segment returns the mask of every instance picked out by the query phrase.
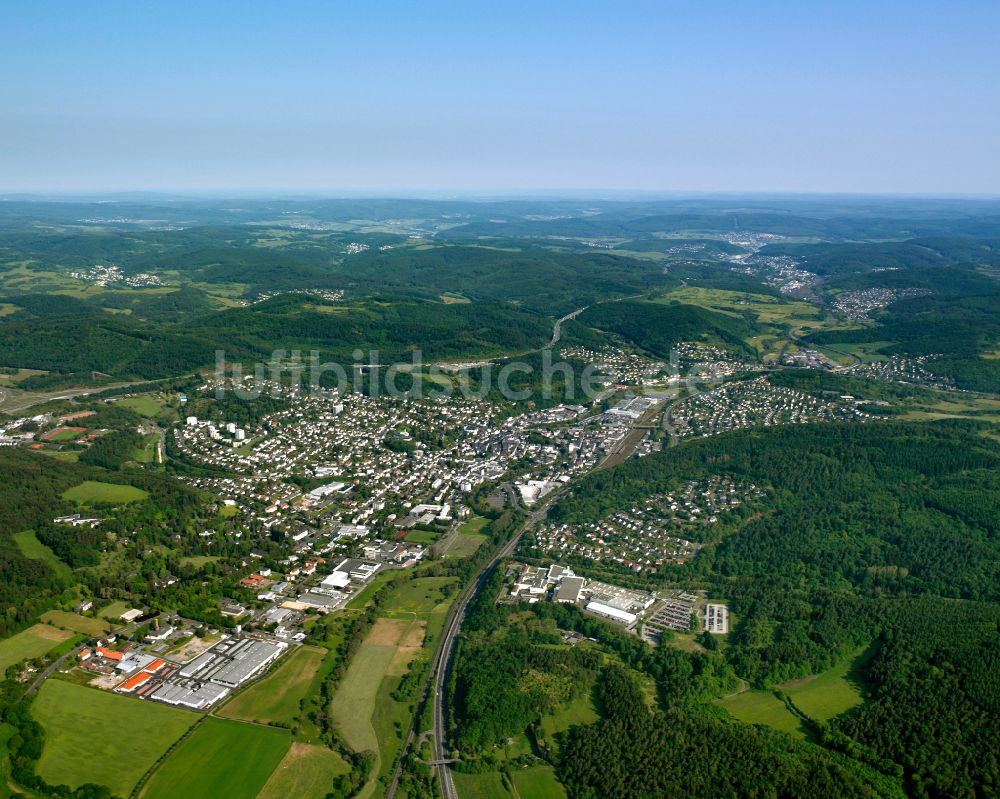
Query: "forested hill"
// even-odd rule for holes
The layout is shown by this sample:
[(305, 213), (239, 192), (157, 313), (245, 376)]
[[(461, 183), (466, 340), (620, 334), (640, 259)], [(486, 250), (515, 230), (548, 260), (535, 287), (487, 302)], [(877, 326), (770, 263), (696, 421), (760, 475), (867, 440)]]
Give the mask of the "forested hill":
[(721, 345), (733, 351), (749, 354), (753, 352), (745, 342), (759, 330), (752, 321), (686, 304), (625, 300), (617, 302), (608, 302), (589, 308), (577, 318), (580, 322), (618, 335), (632, 344), (662, 358), (669, 358), (671, 350), (682, 342), (697, 341)]
[(774, 498), (765, 514), (753, 519), (694, 564), (698, 572), (737, 581), (755, 575), (793, 580), (805, 577), (811, 585), (834, 588), (846, 581), (858, 589), (874, 588), (895, 593), (929, 593), (1000, 602), (1000, 445), (973, 425), (943, 422), (927, 424), (872, 423), (795, 426), (736, 432), (696, 441), (589, 476), (551, 511), (558, 521), (591, 521), (654, 493), (675, 489), (684, 481), (720, 473), (768, 487)]
[(348, 304), (334, 303), (301, 295), (286, 295), (259, 304), (220, 312), (174, 324), (146, 321), (107, 314), (51, 315), (0, 322), (0, 365), (52, 370), (64, 373), (96, 371), (120, 378), (156, 378), (174, 376), (213, 364), (216, 350), (224, 350), (230, 360), (266, 358), (275, 348), (318, 350), (325, 359), (352, 360), (354, 350), (380, 350), (385, 357), (403, 358), (416, 348), (431, 358), (484, 356), (533, 349), (543, 346), (551, 337), (552, 319), (497, 302), (447, 304), (402, 298), (378, 297)]
[[(17, 534), (29, 530), (63, 562), (74, 567), (96, 565), (100, 560), (102, 551), (110, 546), (106, 525), (100, 529), (53, 524), (54, 517), (80, 511), (80, 506), (62, 496), (65, 491), (90, 479), (137, 486), (149, 495), (149, 499), (131, 506), (128, 511), (118, 510), (116, 514), (125, 531), (131, 525), (146, 523), (160, 531), (164, 539), (181, 532), (193, 532), (190, 522), (203, 501), (194, 490), (163, 475), (136, 471), (111, 472), (98, 466), (100, 450), (87, 450), (89, 463), (63, 462), (43, 454), (5, 447), (0, 452), (0, 472), (4, 477), (0, 487), (0, 598), (0, 637), (5, 637), (35, 619), (52, 604), (53, 598), (72, 585), (76, 578), (68, 580), (46, 560), (25, 556), (13, 537)], [(103, 440), (112, 441), (116, 433), (108, 433)], [(99, 508), (97, 513), (108, 514), (108, 508)]]
[[(819, 673), (875, 640), (875, 655), (864, 673), (868, 700), (857, 711), (835, 719), (818, 731), (823, 744), (903, 777), (908, 796), (988, 796), (1000, 779), (999, 683), (1000, 635), (1000, 446), (974, 423), (941, 422), (925, 424), (820, 425), (743, 431), (695, 441), (587, 477), (550, 512), (557, 521), (590, 521), (701, 476), (725, 475), (766, 487), (768, 501), (729, 520), (720, 541), (701, 552), (689, 566), (667, 567), (658, 580), (704, 581), (713, 594), (726, 597), (740, 622), (724, 653), (724, 667), (755, 685), (765, 687)], [(597, 733), (610, 752), (626, 751), (628, 738), (639, 733), (659, 741), (668, 731), (608, 722), (596, 730), (574, 732), (564, 760), (565, 778), (575, 796), (624, 795), (607, 769), (593, 763)]]
[(507, 300), (537, 311), (560, 315), (597, 301), (678, 285), (678, 279), (664, 274), (663, 268), (654, 262), (600, 253), (562, 253), (517, 242), (508, 247), (450, 246), (396, 253), (366, 253), (350, 260), (350, 278), (354, 292), (390, 292), (434, 296), (449, 292), (480, 300)]

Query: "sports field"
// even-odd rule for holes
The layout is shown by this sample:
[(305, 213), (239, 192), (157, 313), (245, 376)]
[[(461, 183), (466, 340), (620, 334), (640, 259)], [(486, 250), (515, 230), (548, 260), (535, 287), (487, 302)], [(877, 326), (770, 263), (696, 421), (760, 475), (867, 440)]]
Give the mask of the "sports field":
[(257, 799), (324, 799), (331, 790), (332, 781), (337, 775), (349, 773), (350, 765), (336, 753), (324, 747), (301, 743), (293, 743), (291, 747), (259, 794)]
[[(140, 795), (144, 799), (177, 799), (181, 797), (224, 797), (228, 799), (255, 799), (290, 748), (291, 738), (289, 731), (208, 717), (194, 732), (177, 747), (154, 773)], [(146, 706), (153, 703), (135, 703)]]
[(152, 397), (148, 395), (139, 396), (126, 398), (119, 400), (116, 404), (130, 409), (143, 416), (150, 417), (154, 416), (160, 411), (162, 406)]
[(31, 708), (32, 714), (45, 729), (45, 744), (37, 769), (40, 776), (53, 785), (64, 784), (74, 787), (90, 782), (107, 785), (116, 796), (128, 796), (134, 785), (168, 748), (199, 718), (197, 714), (151, 702), (145, 702), (51, 678), (43, 684)]
[(148, 493), (133, 486), (93, 481), (86, 481), (63, 492), (62, 497), (79, 504), (100, 503), (127, 503), (142, 500), (148, 497)]
[(59, 427), (41, 436), (42, 440), (54, 442), (66, 442), (74, 440), (87, 431), (86, 428), (80, 427)]
[(236, 696), (222, 707), (217, 714), (223, 717), (263, 723), (280, 723), (292, 725), (298, 717), (300, 701), (307, 694), (315, 676), (327, 653), (324, 649), (304, 646), (298, 648), (279, 662), (279, 667), (262, 680)]
[(93, 637), (101, 636), (110, 629), (110, 625), (102, 619), (82, 616), (75, 613), (58, 610), (51, 610), (42, 615), (42, 620), (53, 626)]
[(46, 654), (57, 646), (73, 637), (71, 632), (57, 629), (47, 624), (37, 624), (9, 638), (0, 640), (0, 672), (5, 671), (7, 667), (26, 659), (36, 658)]

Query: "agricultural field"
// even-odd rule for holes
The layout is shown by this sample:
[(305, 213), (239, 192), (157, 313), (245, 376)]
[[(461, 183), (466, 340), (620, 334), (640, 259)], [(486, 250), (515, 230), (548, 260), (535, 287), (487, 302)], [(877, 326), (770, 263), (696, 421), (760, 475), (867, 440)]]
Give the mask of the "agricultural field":
[(92, 637), (98, 637), (109, 631), (111, 625), (103, 619), (87, 617), (72, 612), (57, 610), (51, 610), (42, 615), (42, 620), (55, 627), (61, 628)]
[(293, 743), (291, 747), (259, 794), (257, 799), (325, 799), (330, 790), (332, 781), (336, 776), (349, 773), (350, 765), (336, 753), (324, 747), (301, 743)]
[(59, 575), (65, 577), (71, 573), (70, 567), (61, 561), (48, 546), (39, 541), (33, 529), (15, 533), (13, 537), (22, 554), (27, 558), (44, 561)]
[(297, 649), (283, 659), (277, 669), (225, 704), (217, 713), (223, 717), (267, 724), (294, 724), (299, 714), (300, 700), (306, 696), (327, 652), (316, 647), (304, 646)]
[(522, 769), (515, 769), (511, 771), (511, 778), (518, 794), (522, 797), (531, 797), (531, 799), (565, 799), (566, 791), (556, 778), (553, 768), (547, 765), (540, 765)]
[[(175, 799), (179, 796), (192, 797), (225, 797), (229, 799), (255, 799), (290, 749), (291, 737), (289, 731), (207, 717), (192, 734), (179, 745), (153, 774), (140, 795), (143, 799)], [(234, 768), (234, 752), (239, 764), (239, 768)]]
[(57, 629), (47, 624), (37, 624), (9, 638), (0, 640), (0, 673), (12, 665), (27, 659), (31, 659), (43, 656), (61, 644), (73, 638), (73, 634), (67, 631)]
[(379, 743), (372, 721), (376, 696), (382, 681), (395, 655), (399, 641), (410, 623), (404, 620), (378, 619), (352, 660), (344, 677), (338, 686), (330, 707), (330, 711), (349, 747), (355, 751), (373, 750), (377, 752)]
[(45, 744), (37, 769), (40, 776), (52, 785), (64, 784), (74, 787), (90, 782), (106, 785), (116, 796), (127, 796), (146, 771), (200, 718), (197, 714), (150, 702), (143, 702), (59, 680), (46, 680), (33, 703), (31, 713), (45, 729)]
[(101, 482), (88, 480), (63, 492), (62, 497), (78, 504), (106, 503), (123, 504), (143, 500), (148, 497), (148, 493), (134, 486)]

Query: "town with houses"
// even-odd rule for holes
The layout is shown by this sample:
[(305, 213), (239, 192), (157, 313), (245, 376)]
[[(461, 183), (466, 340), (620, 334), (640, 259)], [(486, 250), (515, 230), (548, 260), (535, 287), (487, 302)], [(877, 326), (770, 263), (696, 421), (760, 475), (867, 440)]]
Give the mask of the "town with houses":
[[(223, 599), (218, 612), (235, 624), (222, 630), (176, 614), (155, 614), (136, 607), (122, 613), (117, 630), (78, 650), (73, 666), (99, 688), (150, 701), (206, 711), (262, 673), (306, 638), (305, 626), (315, 615), (342, 612), (380, 573), (407, 569), (447, 553), (458, 527), (474, 515), (475, 494), (482, 485), (496, 486), (486, 502), (532, 510), (580, 476), (623, 456), (641, 457), (662, 447), (669, 437), (706, 436), (747, 427), (872, 418), (852, 396), (822, 399), (771, 384), (758, 370), (720, 347), (691, 342), (678, 345), (671, 365), (620, 349), (565, 348), (563, 355), (596, 368), (605, 388), (591, 401), (513, 413), (482, 399), (453, 396), (401, 398), (329, 391), (313, 393), (269, 380), (234, 378), (201, 385), (200, 394), (251, 388), (278, 399), (281, 408), (250, 423), (186, 416), (167, 433), (176, 454), (190, 462), (214, 468), (227, 476), (178, 475), (181, 480), (216, 497), (220, 509), (237, 521), (226, 534), (238, 538), (252, 528), (281, 541), (287, 554), (276, 569), (251, 553), (237, 587), (256, 601)], [(751, 507), (766, 495), (765, 488), (720, 475), (659, 494), (588, 524), (557, 524), (543, 519), (530, 528), (518, 551), (536, 563), (556, 557), (564, 564), (593, 564), (642, 575), (689, 562), (716, 535), (715, 528), (743, 505)], [(572, 603), (655, 644), (665, 632), (729, 633), (728, 607), (696, 590), (639, 591), (575, 574), (570, 566), (509, 565), (509, 601)], [(59, 432), (83, 445), (101, 432), (86, 429), (86, 419), (44, 415), (11, 420), (0, 433), (0, 445), (58, 446)], [(816, 351), (799, 351), (791, 365), (831, 369), (834, 363)], [(879, 365), (892, 380), (924, 369), (923, 360)], [(55, 524), (97, 527), (105, 520), (97, 515), (71, 514), (53, 518)], [(218, 531), (203, 532), (207, 549), (218, 544)], [(700, 391), (701, 380), (723, 384)], [(653, 434), (662, 417), (664, 436)], [(690, 390), (676, 396), (685, 380)]]

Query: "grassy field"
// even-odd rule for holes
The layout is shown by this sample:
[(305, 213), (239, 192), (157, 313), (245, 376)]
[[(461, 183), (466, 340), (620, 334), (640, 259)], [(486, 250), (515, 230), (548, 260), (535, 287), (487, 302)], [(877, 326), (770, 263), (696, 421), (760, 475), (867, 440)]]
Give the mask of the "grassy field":
[[(501, 775), (497, 772), (487, 772), (475, 774), (469, 773), (462, 773), (453, 771), (453, 780), (460, 799), (517, 799), (503, 784)], [(522, 799), (535, 798), (530, 794), (526, 794)]]
[(133, 486), (93, 481), (88, 480), (63, 492), (62, 497), (79, 504), (100, 503), (127, 503), (142, 500), (148, 497), (148, 493)]
[(59, 559), (48, 546), (39, 541), (34, 531), (28, 530), (16, 533), (13, 537), (19, 549), (25, 557), (44, 561), (59, 575), (65, 577), (71, 573), (70, 567)]
[(735, 718), (750, 724), (762, 724), (787, 733), (801, 739), (807, 738), (807, 731), (800, 719), (788, 709), (784, 703), (770, 692), (751, 690), (721, 700), (722, 706)]
[(783, 684), (781, 688), (791, 699), (796, 708), (813, 720), (826, 721), (863, 703), (860, 671), (864, 665), (875, 653), (875, 646), (857, 651), (853, 658), (816, 676)]
[(487, 538), (483, 535), (473, 534), (457, 534), (450, 540), (444, 555), (445, 559), (462, 558), (471, 557)]
[(490, 520), (481, 516), (475, 516), (465, 522), (459, 527), (458, 532), (461, 535), (471, 535), (480, 534)]
[(368, 603), (372, 595), (384, 584), (398, 575), (391, 571), (384, 571), (373, 577), (363, 589), (359, 592), (348, 602), (347, 607), (353, 609), (359, 609), (365, 607)]
[(259, 722), (264, 724), (277, 723), (293, 724), (298, 717), (300, 700), (307, 694), (314, 678), (327, 652), (316, 647), (303, 646), (297, 649), (283, 659), (278, 668), (262, 680), (241, 693), (228, 702), (218, 711), (218, 715), (228, 718)]
[(127, 796), (135, 784), (168, 748), (200, 717), (196, 714), (150, 702), (143, 702), (63, 681), (48, 680), (43, 685), (32, 707), (31, 713), (45, 729), (45, 743), (37, 771), (49, 784), (64, 784), (74, 787), (89, 782), (107, 785), (116, 796)]
[(257, 799), (324, 799), (330, 791), (332, 781), (337, 775), (349, 773), (350, 765), (336, 753), (324, 747), (294, 742), (289, 750), (259, 794)]
[(134, 607), (130, 604), (119, 600), (111, 603), (98, 611), (98, 615), (111, 621), (115, 622), (119, 622), (121, 615)]
[(78, 427), (67, 427), (63, 428), (59, 428), (42, 436), (43, 440), (58, 443), (71, 441), (81, 436), (86, 430), (86, 428)]
[(565, 799), (566, 791), (556, 778), (554, 770), (551, 766), (541, 765), (523, 769), (516, 769), (511, 772), (512, 780), (517, 791), (523, 799), (530, 797), (534, 799)]
[(409, 662), (419, 651), (425, 621), (417, 620), (379, 618), (353, 658), (343, 679), (338, 686), (330, 707), (330, 712), (347, 745), (355, 751), (371, 750), (377, 754), (370, 781), (358, 796), (365, 799), (373, 795), (377, 777), (391, 766), (402, 737), (401, 731), (410, 719), (407, 705), (393, 701), (390, 694)]
[(554, 714), (541, 716), (541, 730), (544, 737), (554, 748), (558, 748), (558, 744), (555, 739), (556, 734), (567, 730), (574, 725), (590, 724), (598, 720), (599, 716), (593, 702), (592, 694), (588, 691), (582, 696), (576, 699)]
[(344, 677), (338, 686), (330, 707), (330, 711), (348, 746), (355, 751), (372, 750), (378, 752), (379, 744), (372, 721), (377, 692), (395, 654), (399, 640), (408, 625), (407, 621), (379, 619), (353, 658)]
[(57, 646), (73, 637), (72, 633), (58, 629), (46, 624), (37, 624), (9, 638), (0, 640), (0, 674), (9, 666), (26, 659), (36, 658), (46, 654)]
[(452, 537), (444, 554), (445, 558), (464, 558), (473, 554), (487, 538), (481, 532), (487, 524), (489, 520), (484, 517), (474, 516), (459, 527), (457, 534)]
[(405, 537), (406, 542), (420, 543), (427, 544), (432, 543), (440, 537), (440, 534), (426, 531), (420, 531), (419, 530), (409, 532)]
[(54, 626), (92, 637), (98, 637), (109, 631), (111, 625), (101, 619), (82, 616), (75, 613), (58, 610), (51, 610), (42, 615), (42, 620)]
[(756, 318), (758, 322), (765, 324), (802, 326), (815, 328), (820, 326), (824, 316), (816, 306), (803, 301), (789, 300), (769, 295), (698, 287), (687, 286), (670, 292), (661, 300), (667, 302), (677, 301), (732, 315), (741, 315), (749, 310)]
[(220, 556), (202, 555), (196, 556), (187, 556), (180, 558), (180, 563), (183, 565), (199, 568), (209, 563), (216, 562), (221, 559)]
[(139, 414), (146, 417), (152, 417), (158, 414), (162, 407), (152, 396), (146, 395), (140, 395), (142, 396), (130, 397), (119, 400), (117, 404), (134, 411)]
[(444, 591), (451, 584), (455, 583), (455, 578), (449, 577), (424, 577), (411, 580), (392, 592), (382, 607), (382, 614), (392, 617), (407, 616), (415, 616), (426, 617), (435, 607), (446, 599)]
[(140, 795), (146, 799), (176, 799), (180, 797), (224, 797), (228, 799), (255, 799), (290, 748), (291, 740), (289, 731), (223, 720), (209, 717), (174, 751), (155, 772)]

